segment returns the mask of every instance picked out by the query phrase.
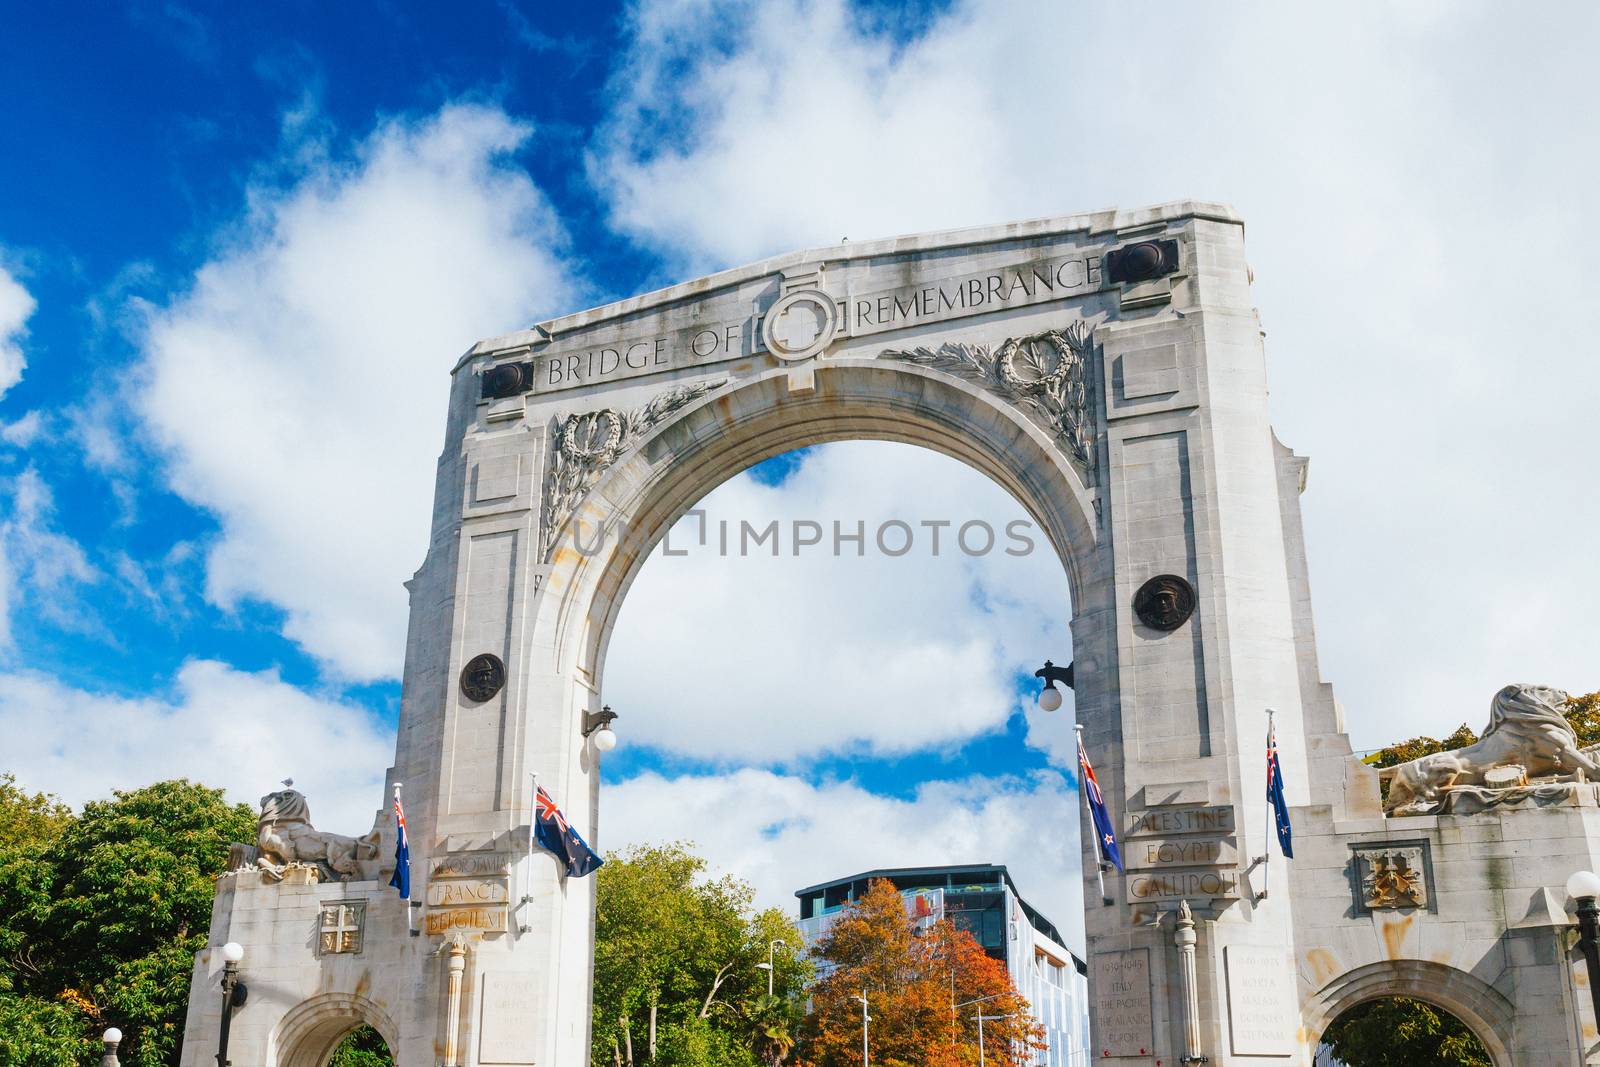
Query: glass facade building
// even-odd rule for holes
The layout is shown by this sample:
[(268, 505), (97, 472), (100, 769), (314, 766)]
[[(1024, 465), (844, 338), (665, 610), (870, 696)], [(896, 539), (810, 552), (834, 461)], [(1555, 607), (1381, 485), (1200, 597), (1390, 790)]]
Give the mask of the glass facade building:
[(1084, 1067), (1088, 1062), (1088, 1019), (1086, 965), (1063, 945), (1059, 930), (1021, 897), (1004, 865), (965, 865), (868, 871), (798, 890), (799, 926), (809, 948), (817, 942), (844, 906), (864, 894), (872, 880), (890, 880), (906, 900), (907, 914), (917, 921), (934, 922), (947, 916), (957, 926), (970, 932), (991, 957), (1004, 962), (1018, 990), (1029, 1000), (1034, 1016), (1045, 1027), (1048, 1045), (1034, 1062), (1039, 1067)]

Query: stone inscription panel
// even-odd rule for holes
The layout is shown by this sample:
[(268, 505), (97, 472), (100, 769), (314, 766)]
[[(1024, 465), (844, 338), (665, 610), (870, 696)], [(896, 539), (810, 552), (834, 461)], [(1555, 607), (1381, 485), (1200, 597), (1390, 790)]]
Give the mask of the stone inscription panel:
[(508, 902), (509, 896), (507, 882), (500, 880), (466, 879), (431, 881), (427, 890), (427, 904), (432, 907), (504, 904)]
[[(939, 273), (944, 260), (939, 254), (883, 267), (882, 276), (895, 279), (894, 287), (874, 288), (872, 273), (857, 277), (847, 293), (824, 283), (822, 297), (834, 305), (841, 336), (862, 336), (1092, 294), (1114, 287), (1106, 281), (1102, 265), (1105, 246), (1050, 253), (1018, 253), (1015, 259), (979, 272), (951, 276)], [(771, 278), (744, 283), (736, 292), (620, 329), (603, 325), (565, 337), (535, 352), (524, 348), (495, 353), (497, 358), (511, 356), (533, 363), (531, 391), (538, 395), (752, 356), (761, 350), (759, 304), (772, 289)]]
[(1098, 1029), (1095, 1036), (1097, 1044), (1091, 1059), (1148, 1056), (1153, 1048), (1153, 1019), (1148, 948), (1130, 950), (1095, 954), (1092, 975)]
[(1295, 984), (1284, 951), (1272, 947), (1231, 945), (1225, 947), (1225, 956), (1232, 1052), (1236, 1055), (1293, 1056), (1296, 1029), (1290, 997)]
[(536, 980), (529, 975), (486, 972), (482, 975), (483, 985), (478, 1063), (487, 1064), (531, 1065), (535, 1063), (529, 1043), (534, 1029), (532, 1024), (537, 1002)]
[(434, 877), (482, 876), (507, 873), (513, 860), (512, 854), (504, 852), (484, 853), (475, 853), (448, 855), (433, 860), (432, 873)]
[(1231, 835), (1235, 833), (1234, 809), (1229, 805), (1191, 808), (1158, 808), (1130, 813), (1130, 823), (1125, 836), (1164, 836), (1206, 833), (1218, 835)]
[(1135, 902), (1172, 901), (1212, 898), (1235, 899), (1239, 897), (1239, 881), (1236, 871), (1228, 870), (1201, 869), (1197, 870), (1164, 870), (1130, 873), (1128, 882), (1130, 899)]
[(431, 937), (455, 932), (504, 933), (508, 927), (508, 912), (506, 906), (487, 906), (483, 907), (454, 907), (428, 911), (425, 916), (425, 933)]
[(1142, 839), (1126, 842), (1124, 850), (1125, 865), (1130, 868), (1151, 868), (1213, 866), (1236, 866), (1238, 862), (1237, 848), (1232, 840), (1192, 837), (1170, 839)]

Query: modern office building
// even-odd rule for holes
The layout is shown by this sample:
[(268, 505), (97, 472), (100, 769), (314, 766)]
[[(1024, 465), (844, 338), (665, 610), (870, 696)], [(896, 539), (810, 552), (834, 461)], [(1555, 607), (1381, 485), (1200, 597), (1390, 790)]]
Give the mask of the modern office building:
[(889, 880), (905, 897), (908, 916), (931, 923), (947, 916), (959, 927), (969, 931), (991, 957), (1004, 962), (1017, 988), (1028, 998), (1035, 1016), (1046, 1028), (1048, 1046), (1035, 1061), (1036, 1067), (1084, 1067), (1088, 1062), (1088, 997), (1085, 962), (1063, 945), (1059, 930), (1020, 895), (1005, 866), (988, 864), (877, 870), (860, 873), (799, 890), (799, 927), (809, 947), (815, 944), (847, 904), (863, 895), (873, 880)]

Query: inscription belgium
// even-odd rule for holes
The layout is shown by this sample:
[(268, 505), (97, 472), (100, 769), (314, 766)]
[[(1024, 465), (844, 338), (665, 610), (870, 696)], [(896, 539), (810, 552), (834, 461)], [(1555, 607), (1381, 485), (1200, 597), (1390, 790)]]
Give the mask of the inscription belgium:
[[(972, 274), (915, 281), (896, 288), (831, 296), (841, 309), (842, 334), (855, 337), (1095, 292), (1107, 286), (1099, 250), (1063, 257), (1035, 258)], [(557, 342), (551, 348), (525, 356), (533, 362), (532, 392), (546, 393), (718, 362), (755, 354), (760, 348), (755, 316), (718, 317), (711, 315), (675, 328), (575, 344)]]

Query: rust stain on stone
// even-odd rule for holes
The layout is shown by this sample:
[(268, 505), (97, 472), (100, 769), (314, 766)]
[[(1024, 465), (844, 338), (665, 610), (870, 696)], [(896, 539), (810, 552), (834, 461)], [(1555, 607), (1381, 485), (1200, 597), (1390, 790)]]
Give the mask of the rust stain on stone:
[(1319, 985), (1324, 985), (1340, 972), (1339, 964), (1331, 951), (1324, 948), (1318, 948), (1307, 951), (1306, 960), (1315, 976)]
[(1382, 932), (1388, 959), (1401, 959), (1405, 938), (1414, 920), (1414, 916), (1405, 916), (1391, 922), (1387, 922), (1382, 925)]
[(354, 995), (362, 997), (366, 997), (370, 990), (371, 986), (371, 977), (369, 971), (363, 971), (358, 978), (355, 986)]

